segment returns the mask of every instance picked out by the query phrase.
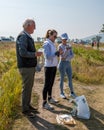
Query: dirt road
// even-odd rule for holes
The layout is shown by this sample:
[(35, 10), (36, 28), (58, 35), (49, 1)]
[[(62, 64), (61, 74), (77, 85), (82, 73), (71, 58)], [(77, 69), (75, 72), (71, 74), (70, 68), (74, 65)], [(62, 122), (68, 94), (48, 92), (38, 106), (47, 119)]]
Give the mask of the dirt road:
[[(59, 125), (57, 124), (56, 117), (57, 114), (64, 113), (69, 114), (72, 109), (73, 106), (72, 103), (69, 103), (69, 99), (70, 99), (69, 95), (69, 91), (66, 81), (65, 83), (65, 87), (64, 87), (66, 95), (68, 99), (61, 99), (59, 95), (59, 80), (60, 80), (59, 76), (57, 76), (54, 84), (53, 91), (53, 97), (59, 100), (59, 103), (56, 105), (54, 105), (55, 110), (51, 111), (46, 110), (42, 109), (42, 92), (44, 81), (44, 77), (43, 70), (40, 72), (35, 74), (35, 82), (33, 90), (34, 95), (36, 94), (38, 97), (38, 105), (33, 104), (38, 107), (38, 112), (40, 113), (37, 113), (35, 118), (29, 118), (25, 117), (20, 113), (18, 117), (14, 122), (12, 129), (13, 130), (104, 130), (104, 91), (104, 87), (102, 86), (87, 85), (83, 84), (73, 81), (74, 87), (77, 94), (78, 95), (85, 95), (87, 99), (88, 103), (90, 107), (91, 112), (91, 116), (90, 120), (79, 119), (75, 117), (74, 118), (76, 122), (76, 125), (74, 126), (69, 126), (63, 125), (65, 126)], [(32, 98), (34, 103), (34, 101), (35, 95)]]

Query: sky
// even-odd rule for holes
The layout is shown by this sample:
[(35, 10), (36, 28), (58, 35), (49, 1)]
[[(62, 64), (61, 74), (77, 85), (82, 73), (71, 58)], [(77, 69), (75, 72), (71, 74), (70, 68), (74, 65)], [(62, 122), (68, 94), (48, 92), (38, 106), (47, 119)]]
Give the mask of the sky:
[(4, 36), (7, 37), (12, 36), (16, 38), (21, 31), (23, 30), (22, 26), (24, 21), (29, 18), (35, 20), (36, 24), (36, 29), (33, 35), (31, 36), (35, 39), (38, 37), (44, 37), (48, 29), (54, 29), (58, 32), (58, 36), (59, 36), (63, 33), (68, 33), (70, 39), (81, 38), (83, 38), (92, 35), (98, 34), (102, 27), (102, 24), (104, 24), (104, 0), (0, 0), (0, 36)]

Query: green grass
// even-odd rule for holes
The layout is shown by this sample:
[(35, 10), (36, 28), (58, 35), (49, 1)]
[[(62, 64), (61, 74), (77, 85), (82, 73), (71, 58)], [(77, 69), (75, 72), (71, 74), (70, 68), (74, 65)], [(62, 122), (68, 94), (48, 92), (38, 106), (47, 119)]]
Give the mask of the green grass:
[(101, 52), (97, 50), (93, 50), (92, 48), (87, 48), (83, 46), (74, 45), (73, 48), (73, 49), (75, 56), (72, 61), (73, 74), (73, 78), (80, 81), (84, 83), (91, 84), (103, 84), (104, 82), (104, 68), (103, 70), (104, 66), (104, 52)]
[(20, 99), (21, 85), (21, 80), (20, 80), (21, 78), (18, 72), (19, 71), (15, 69), (11, 69), (3, 75), (1, 80), (0, 81), (1, 92), (0, 93), (0, 119), (3, 119), (1, 120), (0, 121), (0, 128), (1, 126), (0, 130), (5, 129), (16, 115), (16, 111), (17, 107), (20, 103)]
[[(15, 117), (17, 113), (16, 110), (17, 112), (17, 107), (20, 101), (21, 84), (21, 78), (18, 72), (16, 65), (16, 55), (14, 45), (16, 44), (12, 44), (12, 43), (8, 45), (7, 43), (2, 43), (4, 44), (0, 44), (0, 62), (1, 60), (0, 65), (0, 119), (3, 119), (1, 120), (0, 121), (0, 130), (4, 130), (9, 129), (10, 124), (13, 120)], [(8, 50), (9, 48), (9, 52)]]

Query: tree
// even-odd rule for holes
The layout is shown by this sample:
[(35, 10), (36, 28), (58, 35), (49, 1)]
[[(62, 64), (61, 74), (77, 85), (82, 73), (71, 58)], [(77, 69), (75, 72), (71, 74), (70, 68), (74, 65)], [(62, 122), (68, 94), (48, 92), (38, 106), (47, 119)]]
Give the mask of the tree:
[(96, 41), (99, 42), (100, 42), (100, 41), (102, 37), (98, 35), (96, 37)]
[(102, 33), (104, 33), (104, 23), (103, 26), (101, 30), (99, 31)]

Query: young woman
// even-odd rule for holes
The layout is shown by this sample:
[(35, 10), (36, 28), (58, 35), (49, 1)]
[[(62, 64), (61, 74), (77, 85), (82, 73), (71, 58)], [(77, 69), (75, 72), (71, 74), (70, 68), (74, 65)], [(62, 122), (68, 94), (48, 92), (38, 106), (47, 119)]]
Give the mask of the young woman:
[(44, 56), (45, 60), (44, 67), (45, 77), (45, 81), (43, 91), (43, 108), (46, 109), (51, 110), (54, 108), (48, 103), (57, 103), (57, 100), (53, 99), (52, 96), (52, 89), (54, 82), (56, 74), (57, 67), (58, 61), (57, 57), (59, 54), (60, 53), (56, 51), (55, 42), (54, 44), (56, 37), (57, 39), (57, 32), (54, 30), (48, 30), (46, 34), (46, 39), (43, 46), (44, 50)]
[(71, 46), (67, 45), (68, 36), (67, 33), (65, 33), (61, 35), (62, 42), (58, 47), (59, 50), (61, 54), (60, 57), (59, 65), (60, 79), (61, 77), (60, 82), (60, 96), (65, 99), (66, 97), (63, 90), (63, 87), (65, 74), (66, 72), (68, 79), (68, 85), (70, 89), (71, 95), (71, 96), (75, 98), (76, 96), (73, 89), (72, 78), (72, 73), (71, 60), (73, 57), (74, 56), (73, 53)]

